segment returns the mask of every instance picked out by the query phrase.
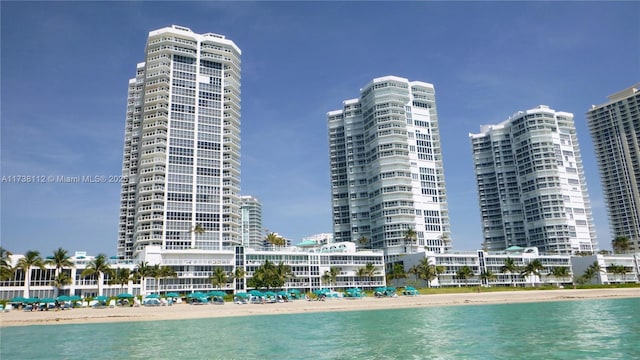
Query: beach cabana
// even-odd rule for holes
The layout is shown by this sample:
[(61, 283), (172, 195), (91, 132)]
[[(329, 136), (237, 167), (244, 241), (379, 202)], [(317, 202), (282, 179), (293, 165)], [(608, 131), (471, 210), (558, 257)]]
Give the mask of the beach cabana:
[(345, 295), (346, 298), (350, 298), (352, 299), (365, 297), (365, 295), (363, 291), (361, 289), (357, 288), (350, 288), (345, 291), (346, 294)]
[(291, 299), (301, 299), (301, 291), (297, 289), (289, 289), (288, 291), (290, 300)]
[(109, 299), (109, 297), (101, 295), (93, 298), (93, 300), (97, 303), (93, 304), (93, 307), (98, 308), (106, 307), (107, 305), (107, 303), (106, 303)]
[(200, 292), (194, 292), (187, 295), (188, 302), (191, 304), (195, 304), (197, 305), (201, 304), (205, 304), (209, 302), (208, 297), (207, 299), (207, 294)]
[(9, 303), (26, 303), (27, 298), (18, 296), (19, 297), (15, 297), (9, 300)]
[(234, 303), (239, 304), (246, 304), (248, 303), (248, 299), (250, 295), (245, 292), (239, 292), (234, 295)]
[(223, 297), (227, 295), (226, 292), (220, 291), (211, 291), (207, 293), (206, 292), (206, 296), (211, 298), (212, 297)]
[(408, 296), (415, 296), (419, 295), (418, 291), (413, 287), (411, 286), (406, 286), (402, 293), (403, 295)]
[(276, 293), (276, 297), (277, 296), (279, 301), (288, 301), (290, 298), (290, 293), (286, 291), (280, 291)]

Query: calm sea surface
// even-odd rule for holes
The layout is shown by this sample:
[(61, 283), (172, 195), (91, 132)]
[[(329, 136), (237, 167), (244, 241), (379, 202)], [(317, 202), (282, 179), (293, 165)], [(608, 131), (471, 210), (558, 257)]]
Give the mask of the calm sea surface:
[(640, 298), (624, 299), (570, 301), (498, 305), (479, 305), (426, 308), (263, 316), (188, 320), (98, 324), (10, 327), (1, 329), (0, 360), (19, 359), (250, 359), (640, 359)]

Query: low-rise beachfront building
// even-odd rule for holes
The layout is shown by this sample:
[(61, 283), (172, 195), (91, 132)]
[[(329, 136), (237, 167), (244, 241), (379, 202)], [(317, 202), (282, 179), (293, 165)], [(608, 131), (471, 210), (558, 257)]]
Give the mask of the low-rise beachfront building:
[[(380, 250), (358, 250), (353, 242), (342, 242), (313, 247), (282, 247), (276, 250), (261, 250), (239, 247), (218, 251), (193, 250), (189, 251), (166, 251), (157, 246), (147, 246), (136, 262), (107, 258), (110, 269), (128, 269), (131, 273), (144, 261), (149, 266), (169, 266), (176, 272), (176, 277), (159, 278), (149, 277), (137, 282), (129, 281), (124, 284), (114, 283), (114, 279), (107, 275), (100, 281), (97, 275), (82, 277), (82, 272), (95, 257), (78, 252), (70, 258), (75, 267), (61, 269), (73, 281), (59, 288), (55, 288), (56, 269), (49, 264), (43, 269), (31, 268), (29, 286), (25, 286), (25, 274), (20, 268), (15, 271), (12, 279), (0, 282), (0, 300), (7, 300), (18, 296), (46, 298), (61, 295), (77, 295), (83, 297), (93, 297), (97, 295), (115, 296), (124, 292), (136, 295), (175, 292), (185, 294), (219, 289), (231, 293), (247, 291), (247, 281), (253, 277), (255, 271), (268, 260), (276, 265), (282, 263), (288, 265), (295, 277), (288, 279), (283, 288), (310, 291), (322, 288), (346, 289), (355, 287), (370, 289), (386, 285), (384, 253)], [(640, 254), (576, 256), (539, 254), (536, 248), (513, 247), (504, 251), (490, 252), (481, 250), (475, 251), (438, 253), (428, 251), (404, 255), (402, 263), (407, 277), (387, 284), (399, 286), (415, 283), (419, 287), (506, 286), (570, 285), (579, 281), (595, 284), (640, 283)], [(430, 283), (416, 278), (411, 269), (425, 260), (442, 270)], [(216, 269), (222, 269), (228, 274), (237, 274), (236, 269), (242, 269), (243, 276), (231, 278), (227, 283), (214, 286), (210, 280)], [(537, 274), (522, 275), (524, 267), (536, 260), (542, 265)], [(358, 271), (369, 264), (373, 265), (374, 272), (364, 276)], [(338, 271), (335, 280), (328, 282), (325, 275), (333, 269)], [(23, 255), (11, 255), (11, 264), (14, 268)], [(462, 277), (461, 270), (466, 267), (471, 271)], [(592, 271), (592, 276), (584, 280), (584, 274)], [(598, 264), (595, 271), (587, 269), (594, 267), (594, 263)], [(559, 272), (553, 269), (567, 269)]]
[(636, 253), (631, 255), (619, 255), (621, 254), (605, 255), (599, 254), (590, 256), (574, 257), (571, 259), (572, 263), (572, 267), (577, 275), (585, 277), (584, 282), (594, 284), (634, 283), (640, 281), (640, 253)]
[[(237, 247), (214, 251), (194, 249), (189, 251), (173, 250), (162, 250), (160, 246), (147, 246), (140, 254), (138, 261), (122, 261), (114, 257), (106, 260), (111, 269), (128, 269), (131, 273), (141, 264), (167, 266), (175, 271), (176, 277), (148, 277), (135, 282), (131, 280), (124, 284), (115, 284), (113, 278), (108, 275), (99, 278), (97, 274), (82, 278), (82, 272), (95, 257), (80, 252), (69, 258), (75, 267), (62, 269), (72, 281), (58, 289), (53, 285), (57, 270), (52, 265), (46, 265), (44, 269), (35, 267), (31, 269), (29, 285), (25, 286), (24, 272), (17, 268), (12, 279), (0, 282), (0, 299), (10, 299), (17, 296), (46, 298), (61, 295), (77, 295), (83, 297), (92, 297), (98, 295), (114, 296), (124, 292), (136, 295), (173, 292), (183, 293), (204, 292), (217, 289), (231, 293), (247, 291), (247, 280), (251, 279), (256, 269), (261, 266), (268, 260), (277, 265), (281, 263), (290, 266), (294, 277), (287, 280), (283, 288), (310, 291), (322, 288), (341, 288), (358, 287), (368, 289), (385, 285), (385, 273), (384, 256), (382, 251), (356, 251), (355, 244), (349, 242), (326, 245), (313, 248), (283, 247), (273, 250), (256, 250), (251, 248)], [(211, 278), (216, 269), (222, 269), (227, 274), (245, 274), (241, 276), (229, 276), (229, 282), (213, 286)], [(323, 275), (333, 267), (340, 271), (334, 283), (323, 281)], [(372, 263), (374, 269), (373, 273), (358, 277), (358, 270)], [(22, 255), (11, 255), (11, 265), (15, 268)]]
[[(545, 284), (560, 285), (574, 283), (594, 261), (598, 261), (602, 270), (598, 277), (594, 276), (590, 281), (595, 284), (624, 283), (640, 283), (640, 254), (579, 256), (540, 254), (537, 248), (523, 248), (514, 246), (503, 251), (489, 252), (481, 250), (475, 251), (438, 253), (430, 252), (423, 252), (405, 255), (402, 262), (404, 270), (409, 274), (405, 281), (416, 281), (420, 286), (442, 287), (463, 286), (536, 286)], [(417, 279), (411, 273), (411, 269), (421, 263), (426, 258), (429, 264), (438, 267), (441, 272), (428, 285), (426, 281)], [(535, 260), (538, 260), (542, 267), (534, 273), (527, 273), (523, 270)], [(618, 273), (613, 278), (611, 264), (624, 266), (625, 272)], [(461, 275), (461, 271), (464, 267), (468, 267), (470, 271), (467, 275)], [(567, 270), (557, 270), (563, 268)]]

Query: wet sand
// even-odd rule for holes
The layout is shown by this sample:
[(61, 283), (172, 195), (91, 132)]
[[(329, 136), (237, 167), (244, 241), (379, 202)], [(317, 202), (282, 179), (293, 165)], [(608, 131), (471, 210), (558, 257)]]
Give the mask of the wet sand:
[(244, 316), (289, 314), (313, 312), (358, 311), (380, 309), (412, 308), (436, 306), (446, 306), (554, 301), (640, 297), (640, 288), (613, 288), (611, 289), (578, 289), (513, 291), (407, 296), (399, 296), (395, 298), (381, 298), (369, 297), (358, 299), (344, 299), (320, 301), (309, 301), (299, 300), (285, 303), (263, 304), (245, 304), (241, 305), (230, 303), (223, 305), (199, 305), (177, 304), (170, 306), (146, 307), (120, 307), (96, 309), (92, 308), (78, 308), (69, 310), (28, 312), (16, 310), (0, 313), (0, 327), (36, 325), (76, 324), (114, 322), (152, 321)]

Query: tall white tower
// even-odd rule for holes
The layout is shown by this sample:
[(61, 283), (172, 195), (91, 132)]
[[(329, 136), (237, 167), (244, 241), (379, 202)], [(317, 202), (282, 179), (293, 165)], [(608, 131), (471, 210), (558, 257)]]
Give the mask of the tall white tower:
[(117, 248), (120, 259), (133, 259), (146, 245), (159, 245), (165, 250), (200, 249), (213, 251), (241, 243), (240, 181), (240, 49), (224, 36), (210, 33), (197, 35), (188, 28), (175, 25), (150, 32), (146, 47), (145, 62), (137, 64), (136, 78), (130, 80), (125, 129), (123, 174), (129, 181), (122, 185), (119, 235)]
[[(398, 260), (402, 254), (425, 249), (437, 252), (443, 252), (451, 247), (449, 239), (450, 228), (434, 88), (432, 84), (391, 76), (375, 79), (361, 90), (359, 98), (344, 101), (342, 109), (328, 112), (328, 124), (331, 174), (334, 238), (336, 242), (353, 241), (360, 247), (384, 250), (389, 263)], [(417, 236), (417, 242), (406, 241), (406, 231), (413, 228)]]
[(478, 191), (484, 242), (482, 247), (491, 251), (503, 250), (511, 246), (537, 247), (541, 253), (569, 254), (581, 251), (594, 251), (597, 247), (592, 215), (573, 116), (569, 113), (555, 111), (543, 105), (534, 109), (518, 112), (500, 124), (482, 126), (479, 134), (470, 134)]
[(633, 86), (610, 96), (607, 103), (592, 107), (587, 113), (587, 119), (599, 167), (601, 181), (607, 205), (612, 240), (619, 236), (626, 236), (630, 241), (630, 252), (640, 252), (640, 83)]
[(246, 195), (241, 197), (242, 207), (241, 205), (242, 217), (242, 242), (243, 246), (255, 249), (262, 249), (265, 236), (262, 221), (262, 206), (260, 202), (256, 197)]

